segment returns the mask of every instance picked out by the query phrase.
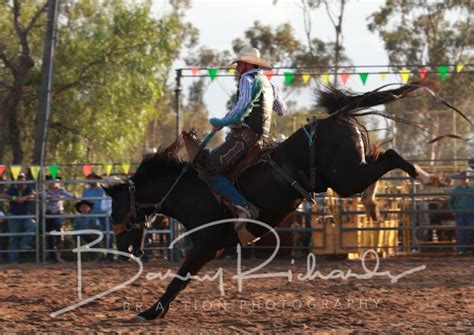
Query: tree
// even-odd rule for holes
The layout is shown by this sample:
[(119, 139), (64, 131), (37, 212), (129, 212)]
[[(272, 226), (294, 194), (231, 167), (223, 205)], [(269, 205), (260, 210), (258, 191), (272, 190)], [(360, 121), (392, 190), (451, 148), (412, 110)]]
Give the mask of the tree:
[[(195, 43), (197, 31), (182, 21), (183, 10), (189, 6), (189, 1), (173, 1), (171, 10), (158, 16), (152, 14), (151, 5), (148, 1), (130, 3), (126, 1), (99, 0), (84, 2), (71, 1), (61, 1), (52, 103), (52, 112), (48, 142), (48, 160), (66, 162), (87, 160), (100, 161), (106, 159), (114, 161), (140, 158), (144, 131), (150, 119), (165, 111), (157, 110), (156, 104), (165, 94), (167, 80), (173, 63), (183, 46)], [(17, 163), (24, 161), (23, 152), (27, 153), (33, 146), (32, 131), (38, 109), (39, 69), (44, 31), (44, 2), (37, 4), (33, 2), (24, 3), (4, 1), (2, 6), (9, 11), (0, 11), (0, 45), (4, 46), (0, 60), (0, 72), (6, 75), (0, 97), (2, 104), (0, 115), (14, 116), (21, 136), (15, 135), (15, 128), (10, 126), (1, 128), (1, 133), (10, 135), (11, 143), (21, 144), (21, 150), (14, 149), (10, 152), (0, 145), (0, 160), (12, 160)], [(16, 16), (24, 31), (29, 27), (26, 43), (32, 63), (22, 82), (13, 87), (23, 54), (19, 52), (22, 40), (13, 31)], [(12, 93), (17, 94), (18, 103), (12, 107), (7, 102)]]
[[(407, 65), (415, 71), (420, 66), (434, 64), (443, 65), (447, 64), (472, 63), (473, 59), (474, 34), (471, 21), (472, 11), (469, 1), (431, 2), (426, 1), (416, 2), (397, 0), (390, 0), (380, 10), (372, 15), (368, 26), (371, 31), (379, 34), (384, 41), (391, 65)], [(469, 137), (467, 123), (454, 116), (452, 112), (442, 108), (440, 103), (431, 98), (413, 101), (405, 100), (387, 107), (387, 112), (398, 117), (403, 117), (430, 127), (433, 133), (450, 133), (454, 130)], [(472, 74), (461, 73), (451, 75), (441, 83), (441, 91), (446, 100), (459, 107), (473, 117), (472, 111), (467, 108), (472, 102), (473, 78)], [(423, 133), (415, 128), (401, 124), (396, 124), (397, 129), (395, 139), (397, 148), (406, 155), (412, 158), (425, 157), (426, 143), (432, 138), (431, 134)], [(457, 144), (447, 140), (431, 145), (431, 158), (454, 158), (457, 154), (465, 155), (468, 148), (460, 146), (459, 150), (453, 150)], [(439, 79), (436, 69), (429, 69), (433, 72), (428, 77)]]

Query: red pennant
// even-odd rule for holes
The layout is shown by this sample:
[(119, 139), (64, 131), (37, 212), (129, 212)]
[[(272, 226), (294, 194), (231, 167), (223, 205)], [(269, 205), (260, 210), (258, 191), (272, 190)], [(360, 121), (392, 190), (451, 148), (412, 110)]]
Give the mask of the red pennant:
[(428, 71), (426, 67), (423, 67), (418, 69), (418, 73), (421, 81), (422, 80), (426, 77)]
[(199, 71), (199, 68), (195, 67), (193, 67), (192, 69), (191, 67), (191, 72), (194, 77)]
[(87, 164), (83, 165), (83, 167), (84, 176), (86, 176), (86, 177), (90, 175), (92, 171), (93, 167), (93, 165), (91, 164)]
[(0, 177), (2, 177), (4, 172), (6, 168), (6, 166), (4, 165), (0, 165)]
[(273, 77), (274, 73), (272, 70), (266, 70), (268, 71), (264, 71), (264, 74), (270, 81), (272, 77)]
[(344, 85), (346, 85), (347, 81), (349, 77), (349, 74), (345, 73), (341, 73), (340, 76), (341, 80)]

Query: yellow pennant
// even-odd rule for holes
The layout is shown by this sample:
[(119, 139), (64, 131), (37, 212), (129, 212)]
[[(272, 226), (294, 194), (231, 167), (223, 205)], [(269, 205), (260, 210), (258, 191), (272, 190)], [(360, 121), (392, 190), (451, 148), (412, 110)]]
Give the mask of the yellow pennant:
[(383, 81), (386, 79), (387, 73), (385, 72), (381, 72), (380, 75), (380, 79)]
[(228, 70), (229, 74), (234, 75), (235, 73), (235, 68), (229, 68)]
[(310, 81), (311, 77), (310, 74), (306, 73), (303, 73), (302, 75), (303, 83), (306, 84)]
[(21, 171), (21, 166), (12, 166), (10, 167), (13, 178), (15, 180), (17, 179), (18, 175)]
[(456, 67), (456, 72), (461, 72), (463, 69), (464, 68), (464, 64), (460, 63), (461, 64), (457, 64)]
[(38, 166), (34, 165), (36, 166), (31, 166), (30, 169), (32, 175), (35, 181), (37, 179), (39, 174), (40, 168), (40, 166)]
[(131, 164), (127, 163), (122, 163), (122, 167), (125, 174), (129, 174), (131, 166)]
[(111, 164), (105, 164), (106, 175), (109, 176), (111, 174), (113, 167), (113, 165)]
[(402, 80), (402, 83), (407, 83), (411, 74), (411, 71), (407, 69), (403, 69), (399, 72)]
[(323, 74), (322, 73), (321, 78), (323, 85), (327, 86), (329, 84), (330, 76), (329, 74)]

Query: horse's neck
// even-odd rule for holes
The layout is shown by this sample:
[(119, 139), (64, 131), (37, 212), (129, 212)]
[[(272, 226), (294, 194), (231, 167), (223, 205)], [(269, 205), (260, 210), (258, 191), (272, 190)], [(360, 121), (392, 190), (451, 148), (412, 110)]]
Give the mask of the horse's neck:
[(284, 168), (289, 169), (293, 169), (297, 171), (301, 170), (307, 172), (309, 171), (309, 140), (304, 132), (305, 131), (301, 128), (293, 134), (284, 142), (277, 147), (273, 152), (272, 157), (275, 162)]

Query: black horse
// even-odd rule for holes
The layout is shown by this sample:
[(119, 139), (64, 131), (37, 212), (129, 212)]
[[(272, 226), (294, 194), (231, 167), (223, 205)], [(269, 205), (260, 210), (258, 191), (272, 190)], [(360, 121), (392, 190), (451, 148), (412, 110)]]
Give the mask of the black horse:
[[(329, 186), (343, 198), (362, 192), (392, 169), (400, 169), (425, 183), (431, 182), (431, 176), (402, 158), (397, 152), (391, 149), (376, 155), (366, 155), (363, 138), (354, 119), (354, 113), (364, 108), (397, 100), (418, 90), (421, 85), (406, 85), (396, 90), (376, 91), (360, 95), (351, 95), (335, 89), (321, 93), (320, 104), (328, 109), (329, 117), (308, 123), (271, 152), (271, 158), (291, 179), (296, 180), (308, 191), (324, 192)], [(159, 202), (173, 185), (187, 163), (178, 160), (167, 150), (151, 157), (145, 158), (129, 181), (106, 188), (106, 192), (113, 198), (112, 215), (116, 229), (117, 248), (121, 251), (130, 251), (140, 256), (145, 229), (141, 222), (144, 215), (153, 211), (150, 205)], [(238, 184), (245, 197), (262, 210), (259, 220), (273, 227), (278, 226), (287, 215), (292, 213), (304, 197), (290, 185), (288, 179), (267, 163), (263, 162), (246, 170), (238, 179)], [(162, 204), (159, 212), (176, 219), (189, 230), (211, 222), (232, 217), (231, 213), (216, 201), (206, 184), (200, 180), (194, 169), (188, 169)], [(227, 247), (235, 247), (239, 240), (232, 224), (212, 226), (191, 235), (192, 247), (178, 272), (181, 277), (196, 275), (205, 264), (216, 257), (219, 251)], [(190, 281), (174, 278), (158, 301), (147, 310), (139, 314), (139, 319), (151, 320), (165, 315), (171, 303)], [(259, 225), (247, 224), (247, 228), (254, 236), (261, 236), (268, 231)], [(309, 183), (312, 163), (316, 169), (315, 184)]]

